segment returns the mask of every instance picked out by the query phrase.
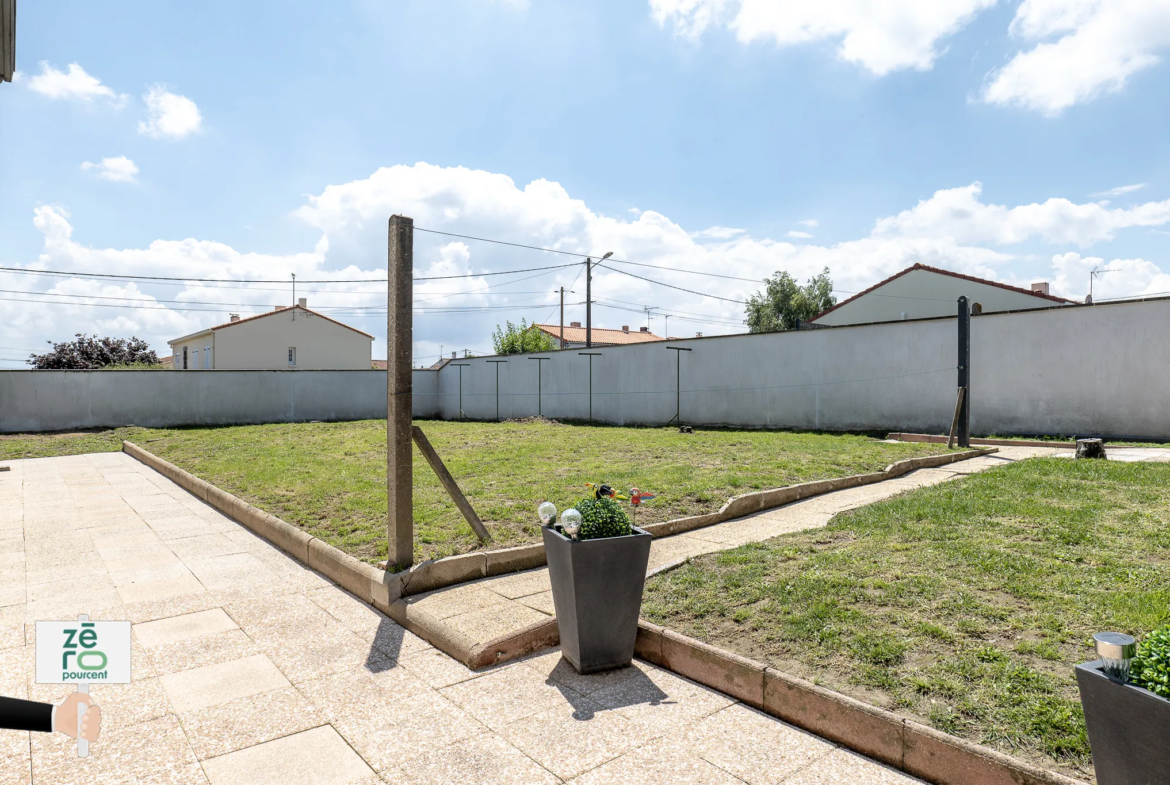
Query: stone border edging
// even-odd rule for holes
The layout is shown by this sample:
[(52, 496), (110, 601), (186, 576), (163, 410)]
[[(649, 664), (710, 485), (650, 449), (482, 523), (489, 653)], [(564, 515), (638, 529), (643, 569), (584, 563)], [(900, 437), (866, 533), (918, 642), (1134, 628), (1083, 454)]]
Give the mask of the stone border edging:
[[(1066, 442), (1035, 440), (1022, 440), (971, 438), (970, 443), (974, 445), (1014, 446), (1023, 447), (1040, 447), (1070, 449), (1076, 449), (1076, 442)], [(910, 443), (948, 443), (950, 437), (940, 435), (894, 432), (889, 432), (886, 439)]]
[(732, 498), (717, 512), (641, 526), (656, 538), (687, 532), (827, 493), (890, 480), (922, 468), (932, 468), (997, 452), (996, 448), (981, 448), (957, 452), (911, 458), (891, 464), (880, 472), (814, 481), (746, 494)]
[(640, 619), (635, 651), (637, 657), (728, 695), (755, 708), (912, 775), (940, 785), (1088, 785), (1082, 781), (1059, 774), (964, 739), (950, 735), (735, 654)]

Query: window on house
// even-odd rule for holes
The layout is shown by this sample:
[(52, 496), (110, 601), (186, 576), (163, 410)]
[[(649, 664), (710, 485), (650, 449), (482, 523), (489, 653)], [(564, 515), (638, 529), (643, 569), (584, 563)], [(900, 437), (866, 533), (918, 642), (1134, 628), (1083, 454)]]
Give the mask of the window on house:
[(289, 347), (288, 352), (288, 366), (292, 367), (296, 366), (296, 347)]
[(183, 347), (182, 362), (182, 369), (188, 369), (188, 347)]
[(204, 369), (211, 369), (212, 367), (211, 346), (204, 346)]
[(199, 350), (194, 348), (192, 355), (193, 365), (194, 369), (199, 369)]

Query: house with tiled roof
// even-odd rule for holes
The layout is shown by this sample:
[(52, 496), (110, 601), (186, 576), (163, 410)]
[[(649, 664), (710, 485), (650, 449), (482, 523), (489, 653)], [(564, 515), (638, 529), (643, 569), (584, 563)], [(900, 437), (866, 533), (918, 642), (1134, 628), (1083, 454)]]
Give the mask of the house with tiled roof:
[(835, 326), (883, 322), (956, 315), (958, 297), (966, 295), (973, 313), (987, 313), (1057, 307), (1074, 301), (1050, 295), (1048, 282), (1032, 283), (1029, 290), (921, 264), (916, 264), (840, 302), (808, 321), (814, 326)]
[[(644, 327), (632, 332), (629, 326), (623, 326), (620, 330), (592, 327), (592, 342), (594, 347), (603, 346), (616, 346), (666, 340), (662, 337), (654, 334)], [(562, 329), (560, 325), (533, 324), (530, 329), (537, 329), (553, 338), (559, 348), (582, 348), (586, 346), (586, 329), (578, 322), (574, 321)]]
[(272, 311), (243, 318), (233, 313), (229, 321), (168, 342), (172, 349), (172, 368), (177, 370), (311, 370), (370, 369), (373, 336), (308, 308), (306, 298), (301, 298), (297, 306), (278, 306)]

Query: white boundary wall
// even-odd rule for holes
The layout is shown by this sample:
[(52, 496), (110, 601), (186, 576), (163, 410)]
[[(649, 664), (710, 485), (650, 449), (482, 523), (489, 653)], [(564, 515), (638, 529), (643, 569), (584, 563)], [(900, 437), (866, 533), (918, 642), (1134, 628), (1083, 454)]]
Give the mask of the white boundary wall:
[[(956, 387), (956, 319), (945, 318), (784, 333), (719, 337), (596, 349), (602, 355), (593, 358), (593, 418), (613, 424), (663, 424), (675, 415), (677, 354), (666, 345), (692, 349), (681, 353), (681, 413), (684, 424), (754, 427), (945, 432), (953, 415)], [(972, 431), (976, 433), (1043, 433), (1170, 437), (1170, 299), (982, 315), (972, 319)], [(0, 432), (42, 431), (123, 425), (164, 426), (380, 418), (385, 416), (385, 372), (364, 371), (201, 371), (196, 373), (0, 371)], [(486, 420), (506, 418), (536, 415), (579, 420), (589, 418), (589, 359), (572, 349), (542, 354), (552, 359), (541, 364), (521, 354), (496, 367), (484, 358), (463, 360), (462, 409), (466, 418)], [(437, 371), (414, 371), (415, 417), (459, 418), (459, 368), (450, 364)], [(543, 394), (537, 397), (538, 364), (542, 366)]]

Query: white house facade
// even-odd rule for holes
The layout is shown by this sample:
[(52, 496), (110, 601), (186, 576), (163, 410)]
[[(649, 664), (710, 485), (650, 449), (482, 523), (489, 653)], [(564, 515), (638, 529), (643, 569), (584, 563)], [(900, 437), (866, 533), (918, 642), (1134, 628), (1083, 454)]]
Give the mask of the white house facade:
[(244, 318), (232, 314), (231, 321), (168, 342), (172, 350), (172, 369), (177, 370), (317, 370), (370, 369), (373, 336), (308, 309), (304, 298), (297, 306), (278, 307), (270, 312)]
[(955, 315), (959, 296), (966, 296), (974, 312), (988, 313), (1056, 307), (1073, 302), (1050, 295), (1048, 282), (1033, 283), (1028, 290), (920, 264), (916, 264), (819, 314), (809, 321), (814, 325), (833, 326), (874, 323)]

